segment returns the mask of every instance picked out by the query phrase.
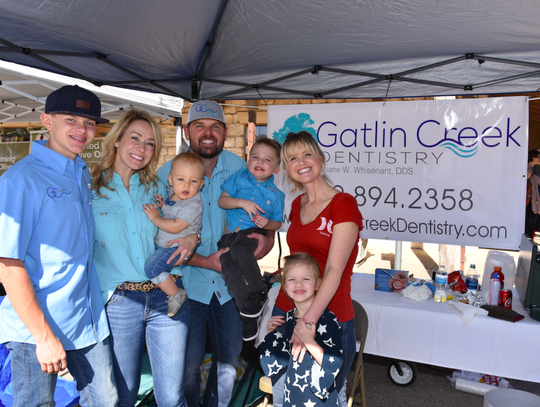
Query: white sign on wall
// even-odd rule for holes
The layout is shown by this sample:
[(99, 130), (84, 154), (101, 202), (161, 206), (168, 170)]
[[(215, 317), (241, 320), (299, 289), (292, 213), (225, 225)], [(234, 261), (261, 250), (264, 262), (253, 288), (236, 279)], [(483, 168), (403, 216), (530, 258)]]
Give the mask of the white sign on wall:
[[(308, 131), (317, 139), (326, 157), (326, 173), (337, 188), (354, 196), (365, 220), (361, 237), (506, 249), (517, 249), (524, 229), (526, 178), (528, 139), (528, 104), (525, 97), (510, 97), (431, 101), (388, 102), (269, 106), (268, 135), (281, 143), (289, 132)], [(288, 195), (286, 212), (288, 216), (291, 199)], [(284, 228), (289, 227), (285, 218)], [(287, 193), (287, 185), (281, 187)]]

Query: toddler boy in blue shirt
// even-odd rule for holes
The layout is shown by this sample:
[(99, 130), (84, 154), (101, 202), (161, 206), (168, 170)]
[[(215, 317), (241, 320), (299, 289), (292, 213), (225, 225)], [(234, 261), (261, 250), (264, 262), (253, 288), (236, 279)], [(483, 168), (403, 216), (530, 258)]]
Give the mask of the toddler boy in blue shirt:
[(227, 229), (218, 243), (218, 249), (229, 248), (220, 258), (223, 274), (229, 290), (235, 301), (243, 322), (243, 340), (248, 341), (254, 339), (258, 333), (258, 319), (267, 300), (267, 287), (264, 282), (254, 254), (258, 241), (247, 237), (252, 233), (259, 233), (265, 235), (267, 230), (277, 231), (282, 225), (285, 194), (274, 185), (273, 176), (279, 172), (281, 145), (272, 139), (262, 138), (254, 144), (246, 168), (239, 171), (227, 179), (222, 186), (223, 191), (218, 203), (220, 207), (227, 210)]

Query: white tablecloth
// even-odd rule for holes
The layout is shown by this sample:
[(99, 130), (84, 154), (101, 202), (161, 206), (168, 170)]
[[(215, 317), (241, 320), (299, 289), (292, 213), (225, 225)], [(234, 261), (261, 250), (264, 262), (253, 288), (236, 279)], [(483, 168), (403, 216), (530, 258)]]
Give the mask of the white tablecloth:
[(365, 309), (369, 318), (369, 327), (364, 353), (428, 364), (529, 381), (540, 382), (540, 322), (532, 319), (523, 308), (514, 289), (514, 298), (513, 310), (526, 317), (523, 320), (513, 323), (485, 316), (475, 316), (472, 322), (466, 325), (459, 316), (459, 312), (452, 304), (436, 303), (432, 299), (425, 301), (415, 301), (407, 299), (397, 293), (374, 291), (374, 274), (354, 273), (352, 280), (351, 292), (353, 299), (359, 302)]

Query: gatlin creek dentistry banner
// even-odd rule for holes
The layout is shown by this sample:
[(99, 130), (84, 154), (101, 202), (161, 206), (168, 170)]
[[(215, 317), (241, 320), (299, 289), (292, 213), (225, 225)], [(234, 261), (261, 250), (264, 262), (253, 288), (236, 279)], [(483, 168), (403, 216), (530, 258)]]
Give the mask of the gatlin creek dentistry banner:
[[(507, 97), (448, 100), (269, 106), (268, 136), (282, 143), (289, 132), (308, 131), (317, 140), (326, 157), (325, 172), (336, 188), (354, 196), (364, 219), (363, 238), (370, 238), (506, 249), (518, 249), (524, 228), (528, 139), (528, 104), (525, 97)], [(287, 195), (283, 232), (289, 227), (288, 216), (293, 198), (290, 187), (280, 171), (276, 176), (276, 183)], [(321, 228), (328, 227), (321, 218)]]

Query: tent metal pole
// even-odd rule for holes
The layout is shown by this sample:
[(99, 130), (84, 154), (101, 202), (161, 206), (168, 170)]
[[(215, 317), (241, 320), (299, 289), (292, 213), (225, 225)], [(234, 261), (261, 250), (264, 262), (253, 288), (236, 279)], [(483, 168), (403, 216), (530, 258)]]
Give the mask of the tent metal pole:
[(517, 79), (524, 78), (532, 76), (540, 75), (540, 70), (538, 70), (533, 72), (521, 74), (499, 79), (497, 80), (481, 83), (474, 85), (476, 89), (480, 87), (482, 87), (500, 83), (505, 82), (511, 81)]
[(197, 88), (197, 93), (196, 98), (198, 99), (200, 95), (201, 90), (201, 86), (203, 81), (204, 72), (206, 63), (209, 57), (212, 47), (214, 43), (214, 38), (218, 28), (219, 27), (225, 10), (229, 0), (223, 0), (220, 7), (219, 11), (213, 26), (209, 37), (205, 45), (203, 55), (197, 69), (195, 76), (198, 80), (199, 84)]
[[(98, 84), (97, 83), (82, 75), (63, 66), (53, 62), (34, 53), (33, 54), (31, 49), (26, 49), (22, 47), (19, 47), (19, 51), (26, 55), (30, 57), (38, 60), (46, 64), (56, 68), (73, 76), (80, 79), (85, 80), (95, 85)], [(10, 47), (16, 47), (16, 45), (4, 39), (0, 38), (0, 42)]]
[(523, 61), (513, 60), (508, 59), (491, 57), (478, 55), (479, 56), (475, 55), (473, 59), (479, 60), (495, 62), (517, 65), (528, 66), (533, 67), (540, 68), (540, 63), (536, 63)]
[(111, 66), (119, 70), (135, 77), (141, 80), (147, 80), (149, 84), (169, 94), (173, 95), (177, 97), (182, 97), (178, 93), (171, 90), (155, 82), (154, 80), (148, 79), (127, 68), (124, 67), (114, 62), (109, 60), (105, 54), (101, 54), (97, 56), (98, 60), (102, 61)]
[[(267, 85), (295, 77), (303, 75), (307, 73), (311, 73), (313, 71), (312, 67), (304, 70), (287, 75), (258, 84), (245, 84), (243, 88), (232, 91), (212, 97), (214, 99), (218, 99), (242, 92), (247, 91), (256, 87), (260, 89), (262, 88), (265, 89), (274, 90), (280, 92), (284, 92), (288, 90), (280, 88), (272, 88), (267, 86)], [(210, 82), (228, 84), (235, 85), (235, 82), (229, 82), (218, 80), (205, 78), (204, 80)], [(313, 92), (294, 91), (293, 93), (302, 94), (309, 96), (313, 96)]]
[[(3, 88), (8, 90), (14, 93), (22, 96), (28, 99), (36, 101), (45, 104), (46, 98), (44, 97), (39, 97), (29, 94), (11, 86), (9, 85), (15, 85), (18, 83), (9, 83), (10, 81), (5, 81), (1, 83), (0, 84), (0, 88)], [(24, 84), (37, 83), (37, 81), (23, 81), (27, 83), (22, 83)]]
[(382, 79), (376, 79), (370, 80), (363, 82), (350, 85), (343, 87), (330, 90), (323, 92), (320, 93), (322, 97), (334, 93), (359, 87), (365, 86), (371, 84), (381, 82), (382, 82), (388, 79), (385, 78), (380, 78)]
[(401, 241), (396, 241), (395, 246), (395, 254), (394, 265), (394, 269), (399, 270), (401, 270), (402, 264), (402, 246), (403, 242)]
[(182, 82), (188, 82), (192, 80), (192, 78), (179, 78), (157, 79), (150, 79), (142, 78), (141, 80), (125, 81), (105, 81), (101, 83), (104, 85), (114, 86), (131, 85), (147, 84), (154, 83), (159, 83)]
[(355, 71), (340, 69), (321, 66), (320, 70), (323, 71), (337, 73), (350, 75), (361, 76), (371, 77), (376, 78), (383, 79), (387, 76), (383, 74), (368, 73), (370, 72)]
[(94, 81), (87, 77), (61, 65), (53, 62), (47, 59), (35, 54), (30, 54), (29, 56), (40, 61), (46, 64), (56, 68), (76, 78), (87, 81), (87, 82), (91, 83), (96, 86), (99, 86), (98, 82)]
[[(465, 85), (456, 84), (439, 82), (435, 81), (431, 81), (418, 79), (401, 77), (393, 77), (393, 81), (394, 80), (405, 82), (419, 83), (422, 84), (438, 86), (451, 88), (462, 89), (463, 89)], [(478, 85), (473, 85), (476, 86)]]
[(394, 74), (393, 73), (394, 78), (410, 74), (419, 72), (438, 67), (447, 65), (467, 59), (467, 57), (465, 56), (462, 56), (454, 58), (448, 60), (442, 61), (435, 63), (404, 71)]

